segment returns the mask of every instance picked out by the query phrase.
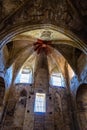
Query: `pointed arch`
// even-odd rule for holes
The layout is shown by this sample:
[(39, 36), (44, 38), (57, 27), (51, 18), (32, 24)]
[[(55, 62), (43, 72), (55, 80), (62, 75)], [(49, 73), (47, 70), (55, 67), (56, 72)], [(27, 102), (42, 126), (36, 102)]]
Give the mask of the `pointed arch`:
[(83, 42), (76, 36), (71, 32), (67, 30), (65, 32), (65, 30), (62, 26), (62, 28), (58, 26), (56, 26), (52, 24), (41, 24), (33, 25), (29, 25), (29, 23), (24, 24), (24, 23), (21, 25), (19, 25), (8, 30), (10, 31), (6, 32), (9, 34), (4, 34), (6, 35), (2, 37), (4, 38), (2, 38), (0, 48), (2, 48), (5, 44), (6, 46), (6, 43), (10, 42), (13, 38), (14, 37), (19, 34), (24, 32), (33, 30), (38, 29), (44, 29), (42, 28), (47, 29), (51, 29), (55, 31), (59, 32), (67, 36), (73, 40), (74, 42), (73, 41), (73, 46), (75, 46), (81, 50), (86, 54), (87, 54), (87, 45)]

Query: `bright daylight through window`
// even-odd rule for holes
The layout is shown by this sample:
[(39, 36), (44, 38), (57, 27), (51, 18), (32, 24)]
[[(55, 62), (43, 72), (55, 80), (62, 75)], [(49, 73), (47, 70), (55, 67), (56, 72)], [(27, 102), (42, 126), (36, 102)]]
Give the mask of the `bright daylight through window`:
[(35, 101), (34, 112), (46, 112), (46, 94), (42, 93), (36, 93)]
[(31, 83), (32, 79), (32, 73), (30, 69), (23, 69), (21, 74), (20, 83)]
[(51, 82), (50, 80), (51, 85), (56, 86), (63, 87), (64, 85), (64, 80), (62, 75), (60, 74), (62, 73), (53, 73), (51, 76)]

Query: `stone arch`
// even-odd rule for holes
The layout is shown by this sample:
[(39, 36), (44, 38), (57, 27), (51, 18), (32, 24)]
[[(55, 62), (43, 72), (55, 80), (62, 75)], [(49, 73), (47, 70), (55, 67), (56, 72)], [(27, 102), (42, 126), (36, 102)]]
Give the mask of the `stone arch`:
[(87, 128), (87, 84), (81, 84), (78, 89), (77, 91), (76, 98), (77, 109), (78, 113), (78, 117), (80, 124), (81, 130), (86, 130)]
[(1, 41), (0, 49), (1, 48), (5, 45), (7, 45), (5, 44), (9, 42), (13, 39), (12, 38), (19, 34), (24, 32), (29, 31), (36, 29), (44, 29), (42, 28), (46, 29), (44, 28), (49, 29), (54, 29), (52, 30), (57, 31), (67, 36), (73, 40), (74, 42), (73, 47), (75, 43), (76, 48), (78, 48), (82, 51), (87, 54), (87, 47), (85, 43), (83, 42), (76, 36), (71, 32), (67, 30), (65, 31), (66, 30), (62, 27), (63, 28), (50, 24), (41, 24), (33, 25), (29, 25), (29, 23), (26, 24), (23, 24), (19, 26), (15, 26), (15, 27), (9, 29), (9, 32), (8, 30), (6, 35), (6, 32)]

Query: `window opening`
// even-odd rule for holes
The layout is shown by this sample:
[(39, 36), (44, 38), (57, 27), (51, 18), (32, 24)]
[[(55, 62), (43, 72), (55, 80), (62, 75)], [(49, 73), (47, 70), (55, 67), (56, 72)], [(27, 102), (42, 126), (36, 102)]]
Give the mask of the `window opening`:
[(46, 94), (42, 93), (36, 93), (35, 101), (34, 112), (46, 112)]
[(51, 75), (51, 82), (50, 80), (51, 84), (51, 85), (56, 86), (62, 86), (63, 88), (64, 84), (64, 80), (61, 74), (62, 73), (55, 73)]
[(29, 69), (23, 69), (21, 73), (20, 82), (21, 83), (32, 83), (32, 71)]

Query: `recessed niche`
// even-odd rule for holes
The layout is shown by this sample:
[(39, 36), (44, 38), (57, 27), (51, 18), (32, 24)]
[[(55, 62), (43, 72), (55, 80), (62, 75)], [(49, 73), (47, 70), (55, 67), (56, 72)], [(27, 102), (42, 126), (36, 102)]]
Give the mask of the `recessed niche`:
[(52, 112), (49, 112), (49, 114), (52, 114)]
[(32, 96), (29, 96), (29, 100), (31, 97)]
[(52, 98), (53, 97), (49, 97), (50, 101)]
[(27, 114), (28, 113), (31, 111), (27, 110)]

